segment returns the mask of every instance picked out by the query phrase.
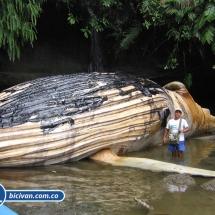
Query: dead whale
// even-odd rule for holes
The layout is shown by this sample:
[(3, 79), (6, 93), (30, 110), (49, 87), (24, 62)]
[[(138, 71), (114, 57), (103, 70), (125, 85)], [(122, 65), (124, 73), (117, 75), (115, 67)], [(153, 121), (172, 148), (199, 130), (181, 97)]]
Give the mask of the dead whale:
[(161, 143), (164, 128), (167, 120), (173, 116), (175, 107), (181, 107), (184, 113), (183, 117), (188, 121), (191, 126), (191, 130), (186, 133), (187, 137), (204, 133), (215, 128), (215, 118), (210, 115), (210, 111), (199, 106), (193, 99), (183, 84), (179, 82), (174, 82), (162, 87), (150, 80), (123, 74), (85, 73), (64, 75), (42, 78), (22, 83), (5, 90), (0, 93), (0, 167), (31, 166), (45, 165), (75, 161), (88, 157), (103, 149), (109, 149), (118, 155), (129, 152), (141, 150), (148, 147), (155, 146)]

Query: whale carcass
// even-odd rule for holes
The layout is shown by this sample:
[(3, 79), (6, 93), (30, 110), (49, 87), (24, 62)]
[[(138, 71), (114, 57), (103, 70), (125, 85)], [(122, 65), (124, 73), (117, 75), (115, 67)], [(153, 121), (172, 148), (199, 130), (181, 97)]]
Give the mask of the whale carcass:
[(64, 75), (41, 78), (23, 83), (17, 85), (5, 90), (0, 93), (0, 167), (29, 166), (34, 166), (54, 164), (70, 161), (76, 161), (89, 156), (103, 149), (110, 149), (118, 155), (129, 152), (141, 150), (145, 148), (158, 145), (162, 142), (162, 137), (166, 122), (169, 118), (174, 116), (174, 109), (179, 106), (183, 111), (183, 116), (191, 126), (191, 130), (186, 133), (187, 137), (204, 133), (215, 128), (215, 118), (210, 115), (210, 111), (199, 106), (193, 99), (183, 84), (179, 82), (173, 82), (163, 87), (148, 79), (135, 77), (130, 75), (110, 73), (81, 73), (79, 74)]

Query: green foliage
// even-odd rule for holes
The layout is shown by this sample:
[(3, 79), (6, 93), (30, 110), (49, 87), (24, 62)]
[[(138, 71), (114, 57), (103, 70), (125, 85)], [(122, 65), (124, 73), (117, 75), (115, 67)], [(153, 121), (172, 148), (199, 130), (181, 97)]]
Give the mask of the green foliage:
[(192, 76), (189, 72), (188, 74), (186, 74), (184, 79), (184, 83), (187, 88), (191, 88), (190, 87), (192, 84)]
[[(144, 41), (144, 47), (147, 43), (143, 40), (150, 40), (149, 46), (155, 46), (150, 49), (155, 50), (163, 44), (168, 42), (168, 46), (164, 47), (169, 53), (169, 57), (165, 69), (172, 68), (176, 68), (180, 62), (179, 58), (181, 52), (185, 53), (185, 56), (192, 52), (198, 50), (201, 55), (205, 55), (203, 49), (205, 45), (210, 46), (212, 51), (215, 53), (215, 0), (141, 0), (83, 0), (79, 1), (71, 0), (58, 0), (68, 8), (68, 22), (72, 25), (78, 25), (87, 39), (94, 29), (97, 32), (105, 32), (105, 37), (114, 37), (114, 47), (116, 47), (116, 54), (120, 50), (128, 49), (131, 45), (139, 40)], [(36, 26), (38, 17), (42, 11), (41, 6), (45, 0), (0, 0), (0, 47), (6, 49), (11, 60), (15, 60), (15, 58), (20, 56), (20, 46), (27, 43), (33, 44), (36, 39)]]
[[(175, 16), (170, 26), (169, 24), (170, 29), (168, 33), (169, 39), (173, 37), (177, 44), (180, 44), (187, 40), (191, 45), (190, 46), (194, 48), (191, 44), (196, 44), (197, 41), (204, 45), (207, 44), (211, 45), (212, 51), (215, 52), (215, 44), (214, 46), (215, 40), (215, 1), (209, 1), (194, 1), (194, 4), (185, 6), (179, 10), (174, 9), (174, 5), (169, 4), (167, 8), (167, 14)], [(199, 51), (200, 53), (204, 52), (201, 49), (202, 46), (199, 46)], [(177, 30), (173, 32), (173, 28), (176, 26)], [(172, 1), (176, 3), (180, 1), (178, 1)], [(178, 24), (174, 23), (175, 20)]]
[(86, 26), (86, 28), (80, 30), (83, 32), (85, 37), (88, 38), (91, 33), (91, 32), (88, 28), (88, 26)]
[(173, 69), (177, 68), (178, 64), (178, 59), (177, 57), (179, 49), (178, 51), (178, 45), (175, 45), (175, 46), (171, 54), (170, 54), (166, 64), (164, 68), (165, 69)]
[(79, 20), (75, 17), (74, 17), (72, 13), (69, 13), (68, 16), (67, 21), (68, 19), (68, 22), (72, 25), (76, 24), (78, 21)]
[(120, 46), (123, 50), (124, 48), (124, 50), (129, 48), (130, 44), (134, 42), (135, 39), (139, 34), (141, 30), (141, 23), (136, 23), (136, 25), (128, 30), (130, 31), (128, 32), (127, 33), (122, 41), (121, 41)]
[(202, 35), (201, 39), (200, 37), (202, 43), (205, 44), (207, 42), (209, 44), (210, 44), (214, 41), (215, 27), (213, 25), (209, 25), (203, 30)]
[(215, 49), (214, 50), (215, 34), (215, 1), (209, 1), (206, 3), (204, 3), (199, 6), (202, 6), (198, 8), (198, 13), (199, 15), (195, 21), (195, 24), (193, 28), (194, 35), (203, 43), (201, 44), (209, 43), (207, 44), (211, 45), (213, 52)]
[[(204, 56), (204, 47), (206, 44), (211, 46), (211, 50), (215, 53), (215, 41), (214, 37), (215, 33), (215, 0), (210, 0), (206, 1), (202, 0), (132, 0), (89, 0), (83, 0), (78, 3), (76, 0), (61, 0), (74, 9), (80, 8), (76, 14), (69, 12), (68, 22), (73, 25), (82, 20), (83, 26), (81, 29), (87, 39), (91, 33), (92, 29), (98, 32), (108, 31), (107, 37), (111, 36), (115, 38), (115, 42), (114, 47), (116, 47), (116, 53), (119, 53), (119, 50), (124, 50), (129, 49), (130, 46), (142, 38), (142, 40), (146, 39), (150, 42), (148, 46), (147, 41), (145, 43), (148, 48), (150, 45), (151, 52), (147, 49), (147, 53), (152, 53), (160, 47), (165, 47), (165, 51), (169, 52), (169, 57), (166, 64), (165, 69), (173, 69), (177, 67), (181, 61), (181, 53), (184, 53), (184, 57), (183, 61), (187, 61), (185, 57), (194, 52), (199, 51), (200, 55)], [(85, 17), (83, 16), (77, 17), (81, 14), (80, 11), (84, 11)], [(146, 38), (146, 31), (148, 31), (150, 36)]]
[(98, 17), (94, 15), (91, 17), (91, 19), (89, 23), (97, 32), (103, 31), (105, 26), (107, 26), (109, 24), (107, 19), (105, 17), (101, 18)]
[[(142, 6), (140, 10), (143, 15), (144, 20), (142, 23), (145, 28), (149, 30), (153, 27), (154, 28), (158, 26), (166, 31), (167, 38), (170, 42), (175, 41), (175, 43), (173, 47), (173, 51), (170, 51), (169, 59), (164, 69), (172, 68), (176, 68), (178, 64), (178, 60), (179, 52), (191, 53), (191, 51), (195, 51), (196, 48), (202, 56), (204, 52), (202, 49), (206, 43), (211, 46), (211, 50), (215, 53), (215, 1), (213, 0), (206, 1), (200, 0), (189, 1), (189, 0), (147, 0), (142, 2)], [(186, 46), (182, 45), (186, 43)]]
[(103, 0), (102, 3), (103, 6), (107, 7), (111, 7), (112, 5), (116, 3), (116, 1), (114, 0)]
[(165, 21), (163, 15), (165, 14), (165, 10), (166, 6), (165, 5), (160, 3), (160, 1), (154, 0), (145, 0), (144, 2), (143, 0), (140, 8), (140, 12), (143, 16), (143, 21), (144, 19), (143, 26), (146, 27), (148, 30), (150, 26), (161, 26), (165, 24)]
[[(108, 30), (109, 34), (106, 36), (110, 37), (114, 37), (118, 42), (119, 48), (125, 49), (130, 46), (130, 44), (134, 41), (138, 34), (141, 30), (141, 23), (136, 21), (135, 17), (137, 13), (138, 0), (132, 0), (134, 1), (126, 0), (122, 1), (110, 0), (94, 0), (90, 1), (84, 0), (80, 2), (80, 4), (72, 0), (68, 2), (70, 7), (77, 10), (76, 15), (80, 16), (80, 11), (85, 14), (85, 17), (80, 17), (74, 19), (75, 15), (70, 13), (68, 19), (71, 24), (76, 24), (77, 20), (83, 20), (83, 27), (80, 28), (86, 38), (89, 38), (89, 35), (93, 29), (97, 32), (102, 32)], [(137, 23), (139, 24), (137, 29)]]
[(26, 1), (20, 0), (0, 0), (0, 9), (1, 7), (0, 14), (0, 48), (4, 48), (7, 52), (9, 56), (10, 60), (14, 61), (16, 57), (19, 58), (20, 56), (20, 46), (27, 42), (29, 42), (33, 47), (33, 43), (36, 38), (36, 29), (37, 19), (42, 11), (41, 7), (42, 1), (30, 0)]

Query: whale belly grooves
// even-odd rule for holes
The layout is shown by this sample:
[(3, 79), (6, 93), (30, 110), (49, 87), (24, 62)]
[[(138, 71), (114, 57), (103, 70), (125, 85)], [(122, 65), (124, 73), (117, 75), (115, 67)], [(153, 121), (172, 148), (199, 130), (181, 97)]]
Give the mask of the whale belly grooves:
[(113, 148), (117, 151), (123, 153), (138, 150), (148, 145), (143, 140), (149, 136), (152, 127), (162, 121), (162, 111), (168, 107), (168, 100), (162, 87), (146, 79), (140, 79), (130, 76), (111, 74), (102, 74), (92, 73), (50, 77), (38, 79), (14, 86), (0, 93), (0, 111), (1, 115), (0, 128), (0, 167), (46, 165), (78, 160), (88, 156), (103, 148)]
[(195, 105), (191, 111), (186, 100), (178, 93), (164, 88), (150, 80), (122, 74), (84, 73), (67, 75), (55, 76), (37, 79), (17, 85), (5, 90), (0, 93), (0, 167), (31, 166), (47, 165), (79, 160), (83, 158), (88, 157), (101, 150), (107, 148), (111, 149), (118, 155), (129, 152), (141, 150), (148, 147), (157, 145), (161, 143), (163, 132), (166, 122), (174, 113), (174, 108), (179, 106), (184, 110), (184, 118), (192, 124), (191, 129), (186, 135), (193, 136), (198, 133), (204, 133), (205, 131), (215, 127), (214, 118), (207, 112), (207, 118), (203, 110), (201, 113), (201, 106), (197, 107), (199, 111), (201, 120), (195, 120), (190, 112), (195, 111)]

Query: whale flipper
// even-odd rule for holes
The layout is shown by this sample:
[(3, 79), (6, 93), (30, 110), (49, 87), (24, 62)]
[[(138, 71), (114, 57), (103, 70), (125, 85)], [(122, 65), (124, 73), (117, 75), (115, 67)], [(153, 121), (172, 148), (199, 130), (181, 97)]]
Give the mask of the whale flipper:
[(166, 172), (172, 172), (184, 174), (188, 174), (197, 176), (210, 177), (215, 177), (215, 171), (208, 170), (196, 168), (169, 163), (163, 162), (156, 160), (145, 158), (125, 157), (120, 157), (115, 154), (112, 150), (108, 149), (105, 149), (98, 152), (91, 156), (89, 157), (93, 160), (100, 161), (102, 162), (111, 164), (115, 166), (123, 166), (139, 168), (145, 170), (149, 170), (157, 172), (165, 171)]

